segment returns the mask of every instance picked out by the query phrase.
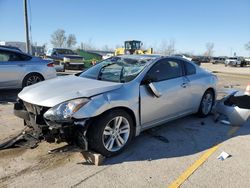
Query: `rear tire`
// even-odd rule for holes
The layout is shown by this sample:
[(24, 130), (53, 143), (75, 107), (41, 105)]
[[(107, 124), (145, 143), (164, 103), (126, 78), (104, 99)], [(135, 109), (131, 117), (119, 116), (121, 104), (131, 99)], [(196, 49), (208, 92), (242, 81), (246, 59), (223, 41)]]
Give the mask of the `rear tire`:
[(26, 75), (24, 79), (23, 78), (22, 86), (23, 88), (27, 86), (29, 86), (44, 80), (43, 76), (37, 73), (31, 73), (27, 75)]
[(116, 110), (112, 110), (105, 113), (96, 119), (89, 128), (87, 133), (87, 137), (89, 142), (89, 147), (99, 153), (107, 157), (115, 155), (119, 153), (125, 149), (126, 147), (131, 141), (133, 137), (134, 133), (134, 128), (133, 121), (131, 117), (127, 112), (123, 110), (118, 109)]
[(214, 102), (215, 98), (214, 93), (212, 90), (206, 90), (206, 91), (203, 96), (201, 101), (200, 104), (198, 112), (198, 114), (200, 117), (204, 117), (208, 116), (211, 112)]

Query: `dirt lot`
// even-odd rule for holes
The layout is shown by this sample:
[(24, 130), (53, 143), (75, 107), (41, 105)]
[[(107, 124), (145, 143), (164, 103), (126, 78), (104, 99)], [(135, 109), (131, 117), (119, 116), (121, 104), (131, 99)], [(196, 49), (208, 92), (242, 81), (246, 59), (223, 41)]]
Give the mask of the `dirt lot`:
[[(233, 127), (213, 122), (213, 116), (202, 119), (195, 116), (190, 116), (171, 122), (143, 133), (135, 139), (125, 152), (118, 156), (112, 158), (106, 159), (102, 166), (89, 165), (83, 158), (81, 153), (72, 151), (64, 153), (48, 154), (48, 150), (64, 146), (64, 145), (41, 143), (37, 149), (11, 149), (0, 151), (0, 187), (99, 187), (165, 187), (177, 182), (183, 182), (182, 187), (249, 187), (250, 183), (250, 162), (249, 158), (250, 154), (250, 125), (247, 124), (241, 127)], [(201, 65), (208, 69), (218, 72), (219, 84), (220, 89), (235, 88), (243, 90), (250, 81), (250, 76), (246, 75), (244, 71), (244, 75), (239, 75), (238, 70), (244, 70), (247, 68), (235, 68), (236, 72), (228, 74), (221, 65), (207, 65)], [(0, 141), (20, 130), (23, 129), (22, 121), (12, 114), (13, 103), (0, 103)], [(14, 101), (17, 91), (5, 91), (0, 94), (0, 101)], [(223, 151), (233, 155), (224, 161), (217, 160), (217, 156)], [(184, 175), (188, 173), (193, 174), (188, 178)], [(216, 146), (215, 151), (211, 153), (213, 146)], [(202, 156), (207, 155), (211, 154), (207, 159)], [(220, 71), (216, 70), (221, 66)], [(192, 172), (195, 166), (196, 171)]]

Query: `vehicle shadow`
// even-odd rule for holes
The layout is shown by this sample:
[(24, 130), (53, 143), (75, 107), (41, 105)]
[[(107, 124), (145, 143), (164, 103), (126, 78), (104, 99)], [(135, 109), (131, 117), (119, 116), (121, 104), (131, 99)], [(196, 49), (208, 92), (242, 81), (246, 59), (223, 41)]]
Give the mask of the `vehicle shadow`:
[[(117, 156), (106, 159), (104, 165), (108, 165), (117, 164), (125, 162), (142, 161), (150, 161), (168, 158), (178, 157), (190, 155), (204, 151), (219, 143), (221, 143), (233, 137), (228, 134), (233, 127), (219, 123), (215, 123), (212, 116), (202, 119), (195, 116), (189, 116), (163, 125), (142, 133), (139, 137), (136, 137), (124, 152)], [(239, 131), (232, 135), (234, 137), (242, 135), (246, 135), (250, 134), (250, 127), (249, 123), (238, 129), (242, 131)]]
[(0, 90), (0, 104), (2, 104), (10, 102), (15, 102), (17, 98), (18, 93), (22, 90), (20, 89), (2, 89), (4, 90)]

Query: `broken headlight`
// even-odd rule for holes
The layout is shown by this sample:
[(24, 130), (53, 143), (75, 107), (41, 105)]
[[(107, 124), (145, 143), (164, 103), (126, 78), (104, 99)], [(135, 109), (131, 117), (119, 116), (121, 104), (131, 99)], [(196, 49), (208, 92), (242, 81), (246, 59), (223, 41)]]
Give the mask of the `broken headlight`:
[(61, 122), (65, 122), (70, 121), (74, 113), (76, 112), (83, 106), (89, 102), (89, 99), (85, 98), (79, 98), (81, 99), (76, 99), (64, 102), (51, 108), (44, 114), (44, 118), (51, 121)]

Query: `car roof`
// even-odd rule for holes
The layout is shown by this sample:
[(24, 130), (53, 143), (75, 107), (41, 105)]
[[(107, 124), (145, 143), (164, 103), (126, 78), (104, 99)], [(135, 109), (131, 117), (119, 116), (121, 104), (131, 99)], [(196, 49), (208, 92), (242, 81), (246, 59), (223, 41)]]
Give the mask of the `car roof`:
[(30, 56), (30, 55), (21, 51), (14, 49), (10, 48), (6, 47), (8, 48), (1, 46), (0, 45), (0, 50), (3, 50), (11, 52), (15, 52), (21, 54), (27, 55)]
[(52, 48), (50, 49), (59, 50), (69, 50), (74, 51), (72, 49), (68, 48)]
[(122, 55), (118, 57), (133, 59), (155, 59), (159, 58), (164, 57), (164, 56), (156, 54), (143, 54), (139, 55)]
[(23, 51), (21, 50), (17, 47), (13, 46), (9, 46), (1, 45), (0, 46), (1, 47), (9, 49), (13, 49), (21, 52)]
[(143, 54), (141, 55), (124, 55), (118, 56), (124, 58), (139, 59), (149, 59), (154, 60), (164, 58), (169, 58), (182, 60), (190, 62), (188, 60), (182, 57), (176, 56), (174, 55), (166, 56), (158, 54)]

